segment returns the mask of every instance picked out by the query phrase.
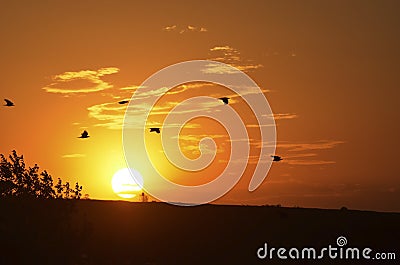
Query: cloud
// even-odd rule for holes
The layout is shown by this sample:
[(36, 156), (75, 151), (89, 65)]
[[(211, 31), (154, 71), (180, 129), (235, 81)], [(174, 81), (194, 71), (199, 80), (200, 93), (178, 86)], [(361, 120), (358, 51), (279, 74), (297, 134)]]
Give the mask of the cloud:
[[(246, 164), (252, 165), (260, 163), (262, 164), (265, 163), (270, 163), (272, 162), (272, 158), (268, 155), (263, 156), (259, 162), (260, 156), (256, 155), (249, 155), (248, 158), (243, 158), (232, 160), (229, 162), (235, 164), (240, 164), (246, 162), (248, 163)], [(227, 160), (222, 159), (218, 162), (226, 163), (229, 161)]]
[(119, 88), (119, 90), (127, 91), (136, 90), (140, 88), (143, 88), (143, 86), (137, 85), (130, 85), (132, 86), (128, 86)]
[(200, 153), (200, 148), (204, 154), (213, 154), (214, 152), (218, 153), (222, 153), (226, 151), (225, 150), (224, 148), (225, 144), (221, 144), (215, 151), (209, 146), (205, 143), (199, 141), (205, 138), (210, 138), (214, 140), (215, 142), (215, 139), (228, 138), (228, 136), (226, 135), (216, 134), (212, 135), (204, 134), (188, 134), (184, 135), (178, 135), (171, 138), (177, 139), (178, 137), (179, 139), (182, 143), (182, 149), (186, 151), (188, 151), (195, 155), (199, 155)]
[[(161, 96), (165, 94), (172, 95), (180, 94), (189, 90), (203, 88), (208, 88), (218, 86), (218, 84), (203, 82), (190, 82), (192, 83), (183, 84), (176, 87), (172, 90), (166, 87), (163, 87), (149, 91), (145, 92), (138, 92), (135, 94), (135, 98), (140, 99), (145, 99), (151, 96)], [(256, 95), (261, 93), (265, 93), (269, 92), (269, 90), (256, 87), (252, 86), (242, 86), (240, 87), (236, 87), (236, 89), (240, 90), (240, 94), (228, 94), (230, 95), (225, 94), (221, 95), (222, 94), (208, 94), (208, 96), (218, 98), (224, 96), (230, 97), (230, 105), (238, 102), (233, 99), (236, 98), (241, 97), (249, 95)], [(276, 114), (280, 116), (278, 118), (285, 119), (294, 118), (291, 116), (295, 116), (295, 114)], [(133, 90), (141, 87), (139, 86), (132, 86), (132, 88), (128, 87), (120, 90), (129, 90), (129, 89)], [(219, 106), (221, 102), (216, 102), (216, 104), (212, 104), (212, 106)], [(212, 107), (208, 105), (204, 107)]]
[[(156, 89), (147, 91), (145, 92), (139, 92), (134, 94), (135, 98), (140, 99), (138, 98), (143, 99), (148, 98), (152, 96), (160, 96), (166, 94), (168, 92), (169, 88), (165, 87), (163, 87)], [(175, 94), (177, 93), (169, 92), (169, 94)]]
[(306, 165), (304, 166), (311, 165), (324, 165), (333, 164), (337, 163), (334, 161), (316, 160), (283, 160), (279, 163), (286, 163), (290, 165)]
[(273, 114), (274, 119), (276, 120), (291, 119), (298, 118), (298, 115), (294, 113), (277, 113)]
[[(318, 156), (316, 153), (304, 153), (306, 154), (286, 155), (283, 156), (283, 160), (279, 162), (279, 164), (300, 165), (306, 166), (311, 165), (324, 165), (337, 163), (334, 161), (313, 159), (309, 158), (314, 158)], [(266, 157), (260, 161), (261, 163), (270, 162), (271, 160), (270, 155), (266, 155)], [(251, 161), (248, 163), (256, 163), (258, 159), (258, 156), (252, 156), (250, 157)]]
[[(275, 122), (276, 121), (278, 120), (289, 119), (293, 119), (298, 117), (296, 114), (292, 113), (284, 113), (278, 114), (280, 113), (277, 113), (273, 114), (266, 114), (261, 116), (268, 117), (274, 117)], [(246, 127), (249, 128), (258, 128), (264, 126), (273, 126), (273, 123), (269, 123), (271, 124), (262, 124), (264, 125), (256, 124), (246, 124)]]
[(234, 49), (229, 46), (216, 46), (212, 48), (211, 47), (210, 51), (231, 51)]
[(171, 25), (173, 26), (167, 26), (162, 29), (165, 31), (172, 31), (176, 29), (178, 27), (175, 25)]
[[(86, 108), (89, 112), (89, 117), (94, 118), (101, 122), (95, 126), (105, 127), (112, 129), (121, 129), (123, 124), (125, 112), (127, 108), (127, 105), (119, 105), (118, 102), (108, 102), (106, 103), (97, 104)], [(152, 96), (160, 96), (164, 94), (168, 94), (170, 95), (182, 93), (189, 89), (211, 85), (208, 83), (190, 83), (179, 86), (172, 91), (168, 91), (168, 87), (162, 87), (154, 90), (143, 92), (137, 91), (135, 94), (135, 99), (139, 99), (143, 101), (130, 106), (128, 112), (131, 121), (135, 121), (134, 116), (142, 113), (152, 107), (144, 100)], [(206, 102), (197, 104), (194, 108), (179, 112), (175, 112), (177, 115), (186, 113), (197, 112), (200, 110), (205, 112), (205, 113), (213, 111), (214, 107), (221, 106), (221, 102), (217, 100), (212, 103)], [(175, 101), (170, 101), (162, 105), (156, 105), (152, 108), (151, 115), (164, 115), (169, 114), (172, 109), (181, 102)], [(141, 128), (143, 124), (128, 124), (131, 126)], [(199, 126), (191, 125), (189, 126), (185, 126), (185, 128), (197, 128)], [(123, 91), (128, 91), (137, 87), (124, 88)], [(181, 125), (175, 124), (170, 124), (166, 126), (176, 127)], [(128, 100), (131, 98), (124, 98)], [(158, 123), (153, 125), (159, 125)]]
[[(144, 102), (133, 105), (127, 110), (127, 105), (120, 105), (116, 102), (109, 103), (103, 103), (94, 105), (87, 108), (89, 112), (89, 117), (93, 118), (101, 122), (94, 126), (101, 127), (105, 127), (111, 129), (121, 129), (124, 124), (124, 116), (126, 111), (128, 111), (128, 115), (130, 115), (130, 122), (135, 121), (135, 115), (139, 115), (150, 108), (149, 104)], [(165, 115), (169, 113), (172, 108), (179, 104), (179, 102), (169, 102), (163, 105), (157, 105), (152, 108), (151, 115), (153, 116), (161, 115)], [(131, 123), (126, 125), (131, 127), (141, 129), (143, 126), (143, 124), (135, 123)], [(192, 123), (190, 125), (186, 124), (184, 128), (196, 129), (194, 128), (199, 128), (199, 125)], [(170, 124), (162, 126), (165, 128), (170, 127), (181, 127), (181, 124)], [(193, 112), (198, 110), (194, 109), (180, 112), (174, 112), (178, 115), (180, 114)], [(160, 124), (153, 122), (154, 123), (148, 122), (147, 125), (152, 126), (160, 126)]]
[[(165, 94), (172, 95), (181, 93), (193, 87), (195, 87), (190, 84), (186, 85), (182, 85), (178, 86), (175, 90), (169, 92), (169, 88), (165, 87), (163, 87), (144, 92), (140, 91), (135, 92), (134, 96), (136, 100), (137, 99), (146, 99), (152, 96), (161, 96)], [(132, 97), (131, 91), (135, 91), (140, 88), (145, 88), (142, 86), (127, 86), (129, 87), (125, 87), (118, 89), (124, 92), (130, 92), (130, 97)], [(116, 97), (119, 98), (121, 97)]]
[(207, 138), (218, 139), (224, 138), (228, 138), (228, 136), (227, 135), (219, 134), (207, 135), (209, 134), (188, 134), (184, 135), (177, 135), (173, 137), (174, 139), (179, 138), (180, 141), (184, 141), (186, 144), (189, 143), (199, 143), (201, 139)]
[[(345, 143), (344, 141), (334, 141), (323, 140), (312, 143), (288, 143), (290, 142), (279, 143), (275, 146), (279, 149), (279, 154), (276, 154), (283, 158), (283, 160), (277, 163), (281, 164), (298, 165), (325, 165), (337, 163), (335, 161), (329, 160), (324, 160), (316, 159), (318, 156), (318, 154), (314, 152), (302, 153), (303, 152), (312, 150), (314, 151), (326, 149), (331, 149), (335, 147), (340, 144)], [(263, 146), (262, 141), (255, 139), (249, 139), (249, 143), (251, 147), (260, 150), (262, 147), (271, 147), (271, 143), (267, 143)], [(261, 159), (260, 163), (272, 162), (270, 156), (275, 154), (267, 154)], [(259, 156), (249, 156), (249, 164), (253, 164), (257, 163)], [(239, 139), (235, 141), (248, 141), (245, 139)], [(296, 153), (289, 153), (294, 152)]]
[(330, 140), (321, 140), (311, 143), (293, 143), (283, 142), (277, 144), (277, 148), (287, 150), (282, 152), (288, 154), (283, 156), (284, 160), (282, 160), (282, 163), (286, 163), (290, 165), (327, 165), (337, 163), (334, 161), (328, 160), (308, 159), (311, 157), (315, 157), (318, 155), (314, 153), (300, 153), (302, 152), (323, 150), (335, 148), (337, 145), (345, 143), (344, 141)]
[(86, 157), (86, 155), (84, 154), (66, 154), (61, 157), (63, 158), (79, 158)]
[(52, 81), (54, 82), (42, 88), (44, 91), (51, 93), (70, 94), (87, 93), (101, 91), (112, 88), (113, 86), (107, 82), (101, 79), (101, 77), (119, 72), (119, 69), (115, 67), (110, 67), (106, 68), (101, 68), (97, 70), (84, 70), (73, 72), (66, 72), (53, 76)]
[[(240, 52), (236, 49), (232, 47), (226, 45), (224, 46), (216, 46), (210, 49), (210, 51), (214, 56), (208, 59), (212, 60), (222, 62), (232, 66), (244, 72), (248, 72), (263, 67), (263, 65), (254, 63), (251, 61), (242, 59)], [(205, 73), (218, 74), (233, 74), (237, 72), (228, 67), (222, 66), (218, 64), (213, 64), (211, 62), (203, 72)]]
[[(270, 91), (270, 90), (257, 87), (258, 86), (243, 86), (245, 85), (238, 86), (232, 85), (231, 88), (240, 91), (240, 94), (223, 94), (219, 93), (209, 94), (207, 95), (211, 97), (218, 98), (223, 96), (231, 98), (230, 99), (229, 104), (233, 104), (237, 102), (233, 99), (249, 95), (256, 95), (262, 93), (266, 93)], [(219, 84), (210, 83), (202, 82), (191, 82), (193, 83), (184, 84), (179, 86), (180, 90), (174, 92), (175, 94), (186, 91), (187, 90), (201, 88), (209, 88), (215, 86), (219, 86)]]
[(207, 64), (205, 69), (201, 71), (204, 73), (211, 74), (233, 74), (237, 73), (237, 71), (226, 65), (222, 65), (214, 63), (209, 63), (211, 64)]
[[(286, 156), (281, 162), (275, 162), (280, 164), (299, 165), (303, 166), (318, 165), (326, 165), (333, 164), (337, 163), (335, 161), (319, 160), (296, 159), (286, 159)], [(255, 155), (250, 155), (247, 160), (247, 164), (253, 164), (262, 163), (260, 164), (266, 163), (270, 163), (272, 162), (272, 158), (268, 155), (264, 157), (259, 161), (259, 156)], [(239, 163), (246, 162), (246, 160), (244, 159), (239, 159), (241, 160), (231, 161), (234, 163)], [(228, 160), (222, 160), (219, 162), (224, 162), (225, 164)]]
[(277, 147), (282, 148), (288, 149), (288, 151), (293, 152), (299, 152), (303, 151), (316, 150), (331, 149), (337, 146), (337, 145), (345, 143), (344, 141), (326, 140), (322, 140), (312, 143), (294, 143), (282, 142), (277, 144)]
[(315, 153), (304, 153), (302, 154), (287, 155), (284, 157), (288, 159), (291, 158), (289, 159), (294, 158), (299, 158), (310, 157), (314, 157), (318, 155)]
[[(182, 93), (188, 89), (197, 88), (204, 86), (214, 85), (215, 84), (203, 83), (190, 83), (179, 86), (175, 90), (168, 92), (166, 87), (161, 88), (145, 92), (137, 92), (135, 95), (135, 99), (140, 99), (134, 104), (130, 105), (127, 110), (127, 105), (120, 105), (117, 101), (113, 102), (108, 102), (94, 105), (87, 108), (89, 117), (101, 121), (95, 126), (105, 127), (111, 129), (121, 129), (124, 121), (125, 112), (128, 111), (127, 115), (130, 115), (130, 123), (135, 121), (135, 115), (140, 115), (152, 107), (144, 99), (153, 96), (158, 96), (164, 94), (177, 94)], [(170, 101), (163, 104), (153, 106), (150, 115), (153, 116), (160, 116), (170, 114), (173, 108), (180, 104), (185, 105), (190, 103), (190, 108), (184, 109), (186, 110), (174, 111), (175, 116), (190, 113), (210, 113), (218, 110), (218, 108), (224, 105), (218, 100), (210, 102), (204, 102), (195, 104), (186, 102), (174, 101)], [(193, 123), (185, 125), (185, 128), (197, 128), (200, 126)], [(181, 124), (169, 124), (167, 125), (163, 125), (163, 127), (181, 127)], [(130, 127), (142, 128), (143, 124), (129, 124)], [(159, 126), (160, 124), (153, 123), (154, 126)], [(131, 98), (125, 98), (128, 100)]]
[(86, 108), (89, 112), (89, 117), (94, 118), (101, 122), (95, 126), (106, 127), (112, 129), (122, 129), (124, 114), (127, 107), (122, 105), (117, 105), (117, 103), (101, 103), (103, 104), (99, 104)]
[[(108, 90), (107, 95), (113, 99), (113, 102), (106, 102), (94, 105), (87, 108), (89, 117), (100, 121), (94, 126), (103, 127), (110, 129), (121, 129), (123, 125), (125, 112), (128, 105), (120, 105), (117, 101), (126, 100), (130, 100), (134, 91), (134, 98), (140, 100), (129, 106), (130, 123), (135, 121), (133, 116), (148, 110), (150, 107), (145, 99), (155, 96), (161, 96), (165, 94), (170, 95), (177, 95), (192, 89), (204, 89), (208, 91), (212, 91), (213, 86), (218, 86), (217, 84), (204, 82), (192, 82), (180, 85), (171, 90), (166, 87), (162, 87), (152, 90), (138, 90), (142, 86), (132, 85)], [(196, 112), (205, 114), (221, 110), (217, 109), (223, 104), (218, 100), (194, 104), (192, 102), (189, 108), (174, 113), (178, 115)], [(207, 94), (216, 99), (223, 96), (227, 96), (231, 98), (230, 104), (234, 104), (240, 101), (234, 99), (246, 95), (253, 95), (268, 92), (268, 90), (255, 87), (240, 87), (241, 95), (233, 94), (228, 95), (224, 94)], [(156, 105), (152, 108), (151, 115), (153, 116), (169, 114), (173, 108), (180, 104), (190, 104), (190, 103), (178, 101), (170, 101), (161, 105)], [(184, 128), (198, 128), (200, 125), (188, 124)], [(141, 128), (143, 124), (129, 124), (130, 127), (134, 127)], [(164, 126), (181, 127), (177, 124), (164, 125)], [(161, 124), (153, 124), (155, 127)]]
[[(194, 155), (200, 155), (201, 153), (205, 154), (223, 153), (225, 150), (222, 148), (216, 148), (216, 150), (209, 148), (208, 144), (202, 143), (197, 144), (186, 144), (182, 147), (182, 151), (183, 150), (190, 152)], [(200, 151), (201, 149), (201, 152)]]
[(171, 32), (177, 32), (180, 34), (182, 34), (192, 32), (199, 32), (203, 33), (209, 31), (204, 27), (199, 27), (191, 25), (183, 26), (184, 27), (179, 27), (176, 25), (170, 25), (172, 26), (167, 26), (161, 29), (164, 31)]
[[(280, 149), (283, 149), (288, 152), (301, 152), (315, 150), (320, 150), (331, 149), (335, 147), (340, 144), (346, 143), (345, 141), (333, 140), (318, 140), (318, 141), (307, 143), (296, 143), (285, 141), (281, 141), (276, 143), (276, 147)], [(263, 142), (252, 139), (252, 144), (257, 148), (261, 148)], [(266, 146), (270, 147), (273, 143), (266, 143)], [(294, 157), (292, 154), (291, 157)], [(246, 139), (242, 139), (243, 141)], [(298, 157), (297, 153), (296, 157)]]

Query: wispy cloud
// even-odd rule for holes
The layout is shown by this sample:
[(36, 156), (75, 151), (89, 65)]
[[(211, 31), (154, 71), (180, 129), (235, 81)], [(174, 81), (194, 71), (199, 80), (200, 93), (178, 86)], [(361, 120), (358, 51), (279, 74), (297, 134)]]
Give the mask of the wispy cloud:
[[(214, 149), (213, 149), (205, 143), (199, 141), (205, 138), (210, 138), (214, 140), (228, 138), (228, 136), (227, 135), (215, 134), (211, 135), (205, 134), (183, 134), (185, 135), (180, 134), (182, 135), (177, 135), (171, 138), (178, 139), (182, 142), (182, 149), (186, 151), (190, 152), (195, 155), (199, 155), (200, 153), (200, 148), (204, 154), (212, 154), (214, 153)], [(226, 144), (222, 143), (220, 147), (215, 150), (216, 153), (221, 153), (225, 152), (224, 145)]]
[[(318, 159), (318, 155), (317, 151), (335, 148), (337, 145), (345, 143), (344, 141), (334, 141), (323, 140), (310, 143), (298, 143), (282, 142), (275, 144), (279, 151), (278, 155), (284, 159), (278, 163), (280, 164), (299, 165), (305, 166), (310, 165), (324, 165), (333, 164), (337, 162), (330, 160), (324, 160)], [(258, 150), (264, 147), (271, 147), (271, 143), (266, 143), (263, 145), (261, 140), (253, 139), (249, 139), (249, 143), (251, 148)], [(261, 159), (260, 163), (270, 163), (272, 160), (271, 156), (276, 154), (266, 154), (266, 156)], [(254, 155), (249, 157), (249, 164), (254, 164), (258, 162), (259, 157)], [(245, 139), (239, 139), (238, 141), (248, 141)]]
[(132, 91), (142, 87), (143, 86), (137, 85), (130, 85), (132, 86), (128, 86), (119, 88), (119, 90), (128, 91)]
[(175, 25), (170, 25), (172, 26), (167, 26), (162, 29), (165, 31), (172, 31), (176, 30), (177, 26)]
[(61, 157), (63, 158), (82, 158), (87, 156), (84, 154), (66, 154)]
[[(325, 160), (309, 159), (303, 158), (305, 159), (290, 159), (285, 156), (284, 155), (284, 159), (281, 161), (277, 163), (281, 164), (285, 164), (302, 166), (323, 165), (335, 164), (337, 162), (333, 161)], [(247, 160), (241, 159), (236, 161), (231, 161), (234, 163), (240, 163), (248, 161), (247, 162), (247, 164), (267, 163), (271, 163), (272, 162), (272, 158), (268, 155), (260, 159), (259, 156), (255, 155), (250, 155)], [(227, 162), (227, 160), (222, 160), (219, 162)]]
[[(142, 128), (143, 124), (137, 123), (132, 123), (136, 120), (135, 115), (141, 116), (143, 112), (147, 111), (151, 107), (145, 102), (132, 105), (128, 110), (126, 105), (120, 105), (116, 102), (112, 102), (110, 103), (103, 103), (94, 105), (87, 108), (89, 112), (89, 117), (94, 118), (100, 122), (95, 125), (98, 127), (105, 127), (111, 129), (121, 129), (123, 125), (125, 112), (128, 111), (128, 115), (130, 115), (130, 124), (125, 125), (134, 128)], [(171, 109), (180, 103), (171, 101), (162, 105), (157, 105), (153, 107), (151, 112), (151, 116), (165, 115), (170, 113)], [(199, 111), (196, 109), (188, 110), (179, 112), (173, 112), (177, 115)], [(181, 124), (170, 124), (166, 125), (163, 125), (163, 128), (172, 127), (181, 127)], [(208, 106), (205, 104), (201, 107), (206, 111), (211, 111), (212, 106)], [(185, 125), (185, 128), (197, 128), (200, 126), (195, 124)], [(147, 125), (152, 126), (161, 126), (156, 122), (148, 122)]]
[[(309, 155), (299, 154), (300, 153), (306, 151), (323, 150), (330, 149), (334, 148), (340, 144), (344, 144), (344, 141), (332, 140), (320, 140), (315, 142), (305, 143), (296, 143), (285, 141), (281, 141), (276, 143), (276, 148), (281, 149), (284, 153), (293, 152), (298, 152), (296, 153), (288, 154), (289, 157), (315, 156), (307, 153)], [(262, 141), (252, 139), (251, 144), (256, 148), (260, 148), (263, 146), (269, 147), (274, 143), (264, 143), (264, 145)], [(240, 141), (245, 141), (245, 139), (241, 139)]]
[[(267, 117), (273, 117), (275, 121), (280, 120), (290, 119), (294, 119), (298, 117), (299, 116), (293, 113), (276, 113), (274, 114), (266, 114), (262, 116)], [(259, 128), (265, 126), (271, 126), (275, 125), (272, 123), (268, 123), (270, 124), (261, 124), (263, 125), (257, 124), (246, 124), (246, 127), (249, 128)]]
[(275, 120), (291, 119), (298, 118), (298, 115), (294, 113), (274, 113), (273, 116)]
[(307, 159), (299, 160), (301, 159), (296, 160), (290, 159), (292, 160), (283, 160), (280, 162), (285, 163), (286, 163), (290, 165), (301, 165), (305, 166), (312, 165), (324, 165), (333, 164), (337, 163), (335, 161), (319, 160), (305, 160)]
[[(173, 101), (169, 101), (165, 103), (155, 105), (151, 111), (151, 116), (165, 115), (169, 114), (173, 109), (179, 105), (182, 107), (179, 111), (175, 110), (173, 115), (181, 115), (191, 113), (200, 113), (204, 114), (221, 111), (218, 109), (224, 106), (222, 102), (217, 98), (224, 96), (230, 97), (230, 105), (240, 102), (234, 99), (245, 95), (253, 95), (269, 91), (251, 87), (241, 89), (241, 95), (231, 94), (208, 94), (216, 100), (211, 101), (197, 102), (195, 104), (191, 102)], [(132, 95), (132, 91), (136, 90), (139, 86), (133, 86), (120, 89), (112, 97), (115, 101), (98, 104), (88, 107), (89, 117), (94, 118), (100, 121), (96, 126), (105, 127), (112, 129), (118, 129), (122, 128), (124, 116), (128, 105), (121, 105), (117, 102), (121, 100), (130, 100), (130, 96)], [(134, 97), (136, 102), (129, 107), (130, 121), (135, 121), (134, 116), (142, 113), (150, 109), (146, 99), (155, 96), (184, 94), (184, 92), (194, 89), (207, 89), (207, 91), (214, 91), (213, 89), (216, 85), (212, 83), (196, 82), (181, 85), (168, 92), (168, 87), (163, 87), (153, 90), (135, 91)], [(138, 126), (138, 128), (143, 125), (135, 124), (128, 125), (132, 127)], [(175, 127), (176, 125), (166, 125)]]
[(223, 148), (216, 148), (215, 150), (210, 148), (207, 144), (203, 143), (198, 143), (200, 144), (187, 144), (183, 145), (182, 150), (190, 152), (195, 155), (199, 155), (200, 153), (207, 154), (213, 154), (214, 152), (219, 153), (221, 153), (225, 151)]
[(54, 82), (42, 88), (44, 91), (51, 93), (70, 94), (87, 93), (101, 91), (114, 87), (109, 83), (101, 79), (103, 76), (118, 73), (119, 69), (115, 67), (110, 67), (106, 68), (101, 68), (97, 70), (84, 70), (72, 72), (66, 72), (53, 76), (52, 81)]
[(87, 108), (89, 112), (89, 117), (94, 118), (100, 122), (96, 126), (102, 127), (106, 127), (110, 129), (122, 129), (124, 114), (127, 106), (122, 106), (115, 103), (107, 103), (97, 104)]
[(233, 74), (237, 73), (237, 71), (226, 65), (222, 65), (214, 63), (209, 63), (206, 68), (202, 70), (204, 73), (211, 74)]
[(183, 141), (194, 142), (198, 142), (202, 139), (206, 137), (209, 137), (213, 139), (223, 138), (227, 138), (229, 136), (225, 135), (217, 134), (212, 135), (200, 134), (193, 135), (195, 134), (188, 134), (186, 135), (181, 135), (172, 137), (174, 138), (178, 138)]
[[(208, 59), (212, 60), (222, 62), (232, 66), (244, 72), (247, 72), (263, 67), (263, 65), (254, 63), (249, 60), (244, 60), (241, 56), (240, 52), (236, 49), (232, 47), (226, 45), (224, 46), (216, 46), (210, 49), (212, 56)], [(203, 72), (213, 74), (233, 74), (237, 72), (228, 67), (217, 64), (210, 63), (207, 67)]]
[(203, 33), (209, 31), (204, 27), (190, 25), (184, 26), (170, 25), (172, 26), (167, 26), (161, 29), (164, 31), (171, 32), (176, 32), (180, 34), (182, 34), (190, 32), (199, 32)]
[(297, 152), (313, 150), (318, 150), (331, 149), (337, 146), (337, 145), (345, 143), (344, 141), (330, 140), (321, 140), (316, 142), (310, 143), (297, 143), (281, 142), (277, 144), (277, 147), (282, 148), (284, 148), (291, 152)]
[[(344, 141), (332, 140), (321, 140), (316, 142), (306, 143), (299, 143), (281, 142), (277, 144), (277, 148), (281, 149), (284, 154), (284, 160), (282, 160), (282, 163), (286, 163), (290, 165), (305, 165), (303, 166), (312, 165), (327, 165), (336, 163), (335, 161), (329, 160), (325, 160), (315, 159), (317, 156), (316, 151), (332, 149), (341, 144), (345, 143)], [(309, 152), (311, 151), (314, 153), (303, 153), (305, 152)]]

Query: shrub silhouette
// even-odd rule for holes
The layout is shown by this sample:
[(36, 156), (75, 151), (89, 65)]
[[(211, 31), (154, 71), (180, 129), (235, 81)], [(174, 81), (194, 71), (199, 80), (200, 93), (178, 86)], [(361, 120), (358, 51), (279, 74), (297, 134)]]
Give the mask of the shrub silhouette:
[(13, 150), (9, 156), (0, 155), (0, 234), (2, 239), (0, 243), (0, 264), (64, 264), (68, 265), (81, 264), (80, 255), (86, 251), (85, 247), (90, 231), (84, 231), (88, 225), (78, 220), (79, 199), (82, 195), (82, 187), (77, 182), (73, 189), (68, 181), (64, 183), (59, 177), (54, 186), (52, 176), (45, 170), (41, 171), (37, 163), (32, 167), (26, 166), (24, 157)]
[(0, 197), (40, 198), (45, 199), (51, 199), (55, 198), (62, 199), (80, 199), (82, 188), (77, 181), (75, 189), (71, 189), (68, 181), (64, 185), (59, 177), (58, 182), (54, 187), (53, 185), (53, 177), (45, 170), (41, 172), (37, 164), (32, 167), (26, 167), (23, 155), (19, 156), (14, 149), (8, 159), (2, 154), (0, 154)]
[(80, 199), (82, 195), (81, 190), (82, 192), (82, 187), (81, 185), (80, 187), (78, 182), (76, 182), (74, 192), (73, 190), (74, 198), (75, 199)]

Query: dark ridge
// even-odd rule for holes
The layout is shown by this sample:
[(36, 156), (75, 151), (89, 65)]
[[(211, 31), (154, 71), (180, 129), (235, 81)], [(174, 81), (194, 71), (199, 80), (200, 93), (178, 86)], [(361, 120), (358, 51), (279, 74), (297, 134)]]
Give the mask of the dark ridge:
[[(257, 258), (256, 251), (267, 242), (270, 247), (284, 247), (288, 249), (292, 247), (313, 247), (317, 249), (331, 245), (336, 247), (336, 240), (340, 235), (347, 238), (349, 247), (370, 248), (376, 251), (398, 252), (400, 244), (400, 213), (385, 213), (342, 209), (338, 210), (291, 208), (272, 206), (241, 206), (207, 205), (188, 207), (181, 207), (158, 202), (136, 203), (117, 201), (76, 200), (23, 200), (22, 199), (2, 199), (0, 206), (0, 231), (2, 239), (0, 245), (0, 264), (234, 264), (316, 264), (311, 260), (283, 261), (276, 258), (272, 260), (261, 260)], [(358, 264), (354, 260), (324, 259), (321, 264)], [(364, 260), (360, 260), (361, 264), (369, 264)]]

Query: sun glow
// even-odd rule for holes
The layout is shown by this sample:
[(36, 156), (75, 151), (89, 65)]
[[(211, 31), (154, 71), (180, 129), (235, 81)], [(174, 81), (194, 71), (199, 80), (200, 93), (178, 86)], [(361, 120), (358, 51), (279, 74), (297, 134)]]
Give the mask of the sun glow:
[[(136, 197), (142, 189), (143, 185), (143, 179), (141, 175), (138, 171), (132, 169), (130, 170), (127, 168), (123, 168), (114, 174), (111, 182), (113, 191), (121, 198), (130, 199)], [(132, 173), (135, 177), (135, 178), (131, 175)], [(137, 183), (135, 180), (136, 177)]]

